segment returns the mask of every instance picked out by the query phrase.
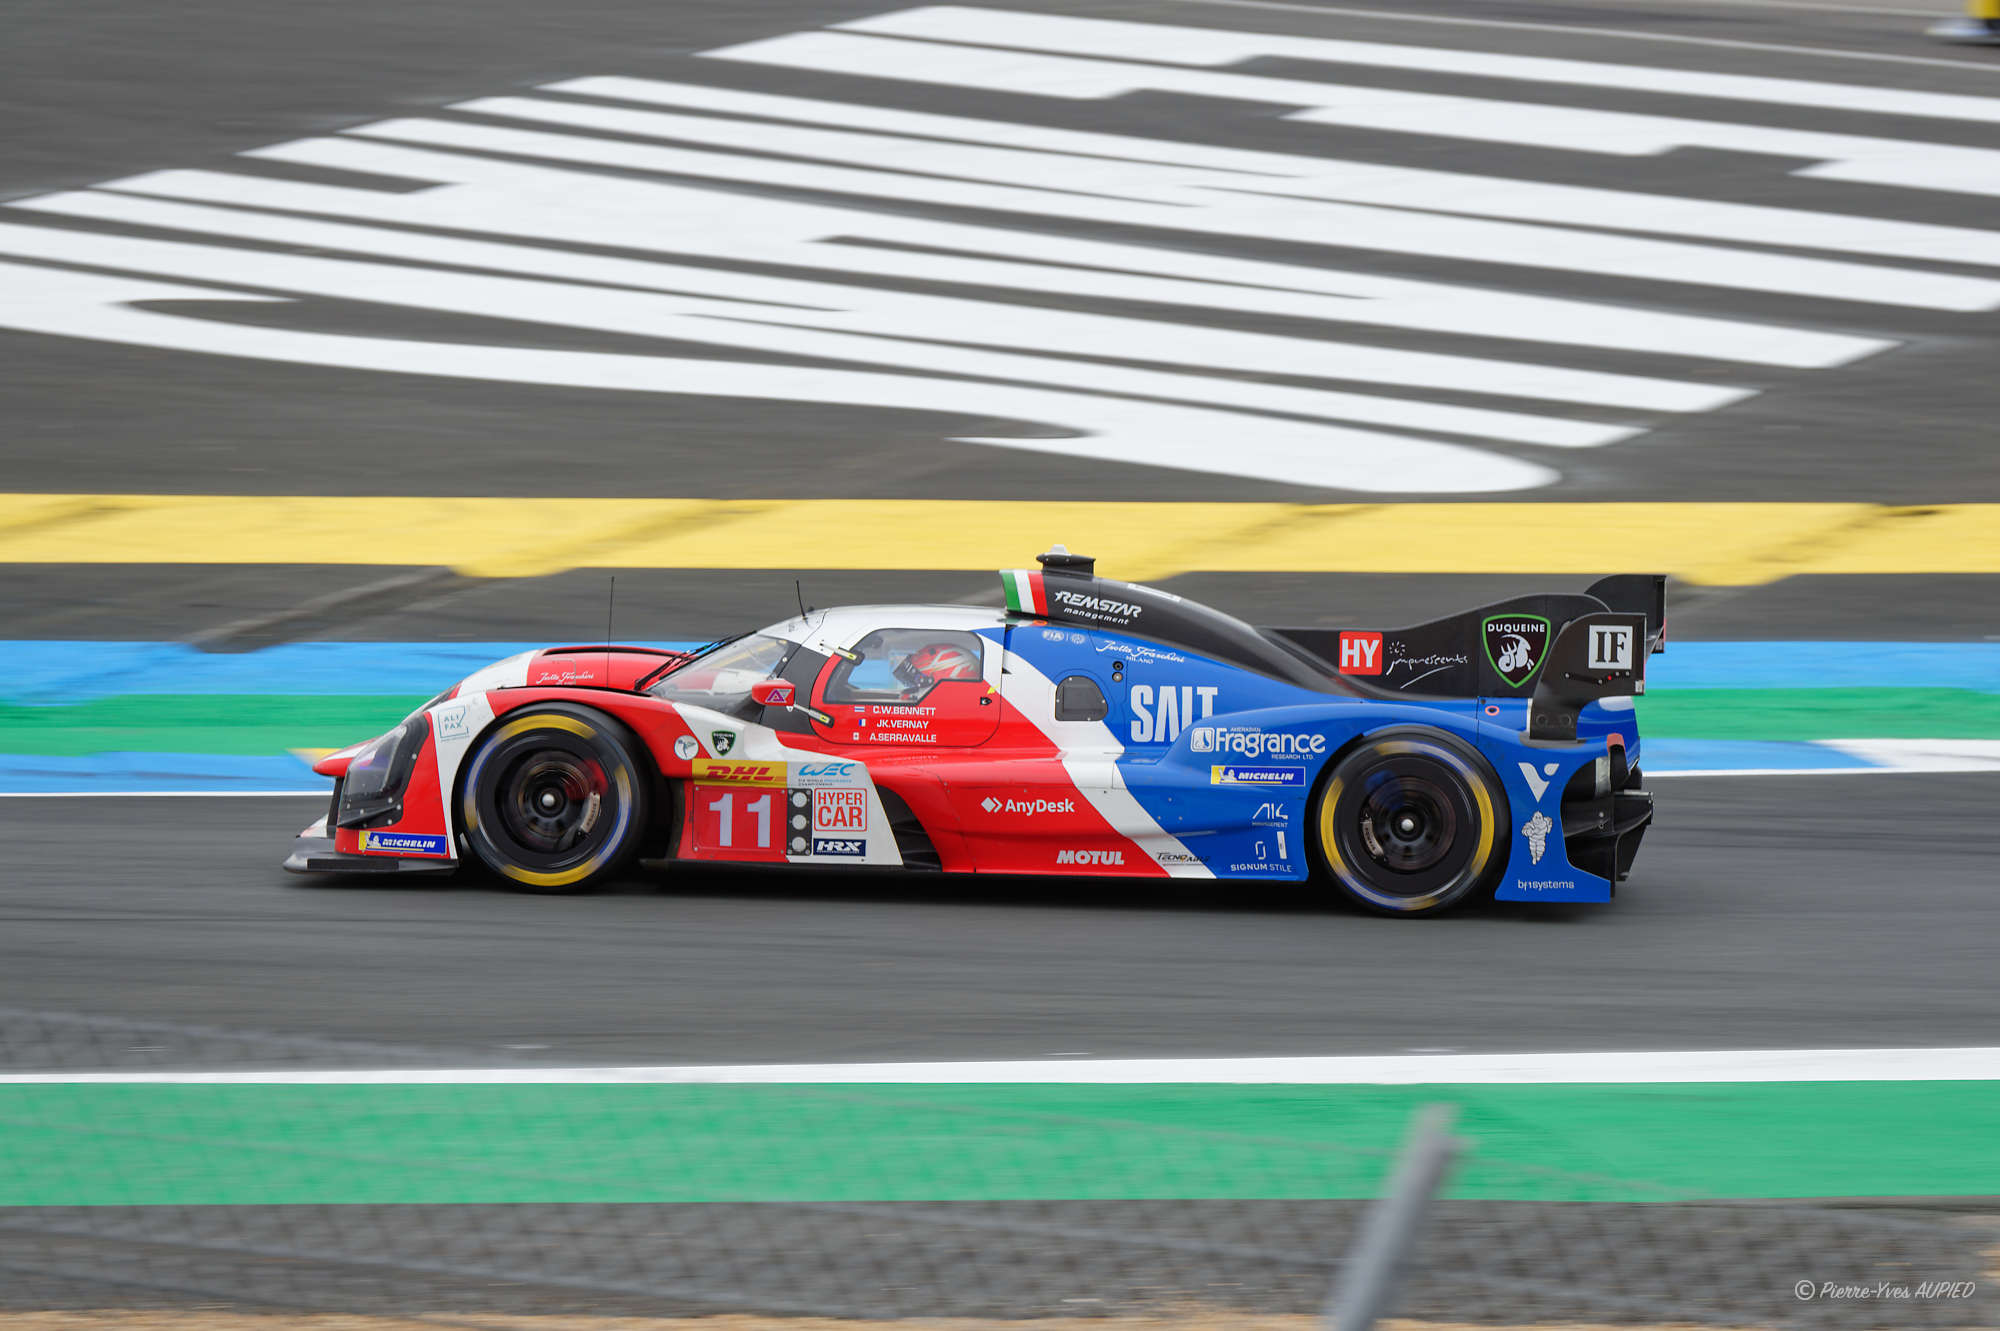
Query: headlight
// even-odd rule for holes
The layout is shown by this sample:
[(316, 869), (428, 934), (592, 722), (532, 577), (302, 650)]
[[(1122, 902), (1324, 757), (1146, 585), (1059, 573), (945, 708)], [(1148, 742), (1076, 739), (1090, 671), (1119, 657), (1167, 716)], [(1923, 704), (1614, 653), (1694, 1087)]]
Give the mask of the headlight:
[(401, 797), (430, 728), (427, 715), (420, 711), (370, 744), (353, 758), (340, 785), (340, 810), (336, 822), (341, 827), (363, 826), (399, 810)]

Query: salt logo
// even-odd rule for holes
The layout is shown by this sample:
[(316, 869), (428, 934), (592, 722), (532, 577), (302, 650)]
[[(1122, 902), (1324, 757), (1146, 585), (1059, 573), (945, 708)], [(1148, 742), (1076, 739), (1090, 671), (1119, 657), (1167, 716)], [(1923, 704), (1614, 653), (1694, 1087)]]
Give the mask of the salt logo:
[(1379, 675), (1383, 669), (1383, 635), (1378, 632), (1342, 632), (1339, 641), (1339, 671), (1344, 674)]
[(1156, 690), (1153, 685), (1139, 684), (1131, 686), (1129, 696), (1131, 713), (1130, 736), (1134, 743), (1173, 743), (1188, 724), (1213, 716), (1219, 691), (1217, 686), (1162, 685)]

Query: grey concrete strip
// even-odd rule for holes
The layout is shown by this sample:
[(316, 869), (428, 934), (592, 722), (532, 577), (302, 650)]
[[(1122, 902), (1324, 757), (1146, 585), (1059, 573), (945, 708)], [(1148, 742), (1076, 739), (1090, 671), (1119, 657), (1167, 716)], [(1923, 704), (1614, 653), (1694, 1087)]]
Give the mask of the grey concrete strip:
[(1036, 1057), (1069, 1050), (1100, 1056), (1698, 1048), (1851, 1047), (1979, 1043), (1991, 1036), (1989, 948), (1975, 921), (1990, 905), (1995, 777), (1887, 777), (1682, 779), (1660, 789), (1659, 816), (1632, 879), (1608, 907), (1491, 906), (1427, 922), (1361, 918), (1302, 891), (1114, 884), (670, 871), (638, 875), (616, 892), (579, 898), (522, 897), (477, 884), (324, 884), (285, 877), (276, 863), (311, 808), (209, 799), (0, 801), (0, 843), (10, 848), (0, 899), (0, 964), (14, 1006), (486, 1051), (497, 1061), (703, 1063)]

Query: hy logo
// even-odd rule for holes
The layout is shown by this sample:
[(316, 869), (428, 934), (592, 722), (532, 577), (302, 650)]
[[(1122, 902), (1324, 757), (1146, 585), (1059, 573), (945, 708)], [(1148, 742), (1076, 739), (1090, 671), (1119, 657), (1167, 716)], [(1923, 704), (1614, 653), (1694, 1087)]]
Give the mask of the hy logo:
[(1545, 793), (1553, 777), (1559, 769), (1559, 763), (1551, 762), (1544, 765), (1539, 776), (1533, 764), (1523, 761), (1517, 765), (1538, 803)]
[(712, 731), (710, 737), (713, 750), (717, 756), (726, 756), (734, 747), (737, 737), (734, 732), (723, 730)]
[(1500, 677), (1511, 687), (1519, 687), (1531, 680), (1541, 665), (1550, 635), (1550, 621), (1544, 617), (1523, 615), (1499, 615), (1486, 618), (1482, 624), (1482, 637), (1487, 657)]

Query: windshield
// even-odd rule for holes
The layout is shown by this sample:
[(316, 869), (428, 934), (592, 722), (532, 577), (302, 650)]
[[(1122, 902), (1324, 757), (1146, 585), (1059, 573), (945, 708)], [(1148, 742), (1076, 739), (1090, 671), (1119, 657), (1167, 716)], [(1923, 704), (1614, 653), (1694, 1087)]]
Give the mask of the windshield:
[(750, 704), (749, 691), (757, 681), (776, 676), (797, 647), (793, 642), (763, 634), (752, 634), (720, 644), (672, 672), (648, 688), (647, 693), (670, 701), (694, 704), (724, 713), (736, 713)]

